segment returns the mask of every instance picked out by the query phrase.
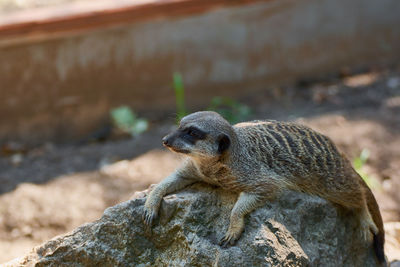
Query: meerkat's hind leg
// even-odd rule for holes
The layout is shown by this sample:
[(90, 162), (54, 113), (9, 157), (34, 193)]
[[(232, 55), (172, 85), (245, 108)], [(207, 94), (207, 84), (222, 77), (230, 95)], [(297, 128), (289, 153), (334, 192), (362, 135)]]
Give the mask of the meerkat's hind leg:
[(244, 219), (245, 215), (249, 213), (258, 207), (262, 205), (265, 201), (259, 195), (245, 192), (241, 192), (239, 197), (234, 206), (231, 212), (230, 218), (230, 222), (228, 230), (225, 235), (220, 241), (219, 244), (223, 247), (230, 245), (234, 245), (235, 243), (240, 237), (244, 229)]
[(353, 211), (358, 220), (358, 236), (367, 242), (372, 241), (372, 235), (378, 233), (379, 229), (375, 223), (368, 207), (367, 200), (365, 196), (363, 191), (364, 189), (358, 185), (353, 184), (355, 183), (350, 183), (348, 186), (354, 188), (353, 192), (337, 190), (335, 191), (331, 191), (328, 195), (324, 195), (325, 198), (334, 203), (338, 204), (343, 207)]
[(371, 242), (372, 240), (372, 235), (376, 235), (380, 232), (374, 221), (369, 211), (366, 203), (365, 203), (362, 208), (359, 215), (360, 219), (360, 234), (363, 240), (367, 242)]

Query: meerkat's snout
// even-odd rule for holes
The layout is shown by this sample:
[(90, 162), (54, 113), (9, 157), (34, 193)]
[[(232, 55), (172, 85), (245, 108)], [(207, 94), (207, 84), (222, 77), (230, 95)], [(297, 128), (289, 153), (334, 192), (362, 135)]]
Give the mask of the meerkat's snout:
[(190, 148), (182, 138), (179, 130), (177, 130), (169, 134), (162, 138), (162, 145), (174, 152), (186, 154), (190, 153), (191, 149)]
[(162, 143), (165, 147), (169, 147), (170, 146), (170, 142), (168, 138), (168, 134), (166, 137), (165, 135), (162, 139)]

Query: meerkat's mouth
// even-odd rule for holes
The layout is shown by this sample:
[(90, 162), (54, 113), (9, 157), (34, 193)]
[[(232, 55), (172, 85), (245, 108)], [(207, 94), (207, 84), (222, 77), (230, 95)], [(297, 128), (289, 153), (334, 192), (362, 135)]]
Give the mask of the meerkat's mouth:
[(189, 150), (181, 149), (174, 147), (170, 146), (166, 146), (167, 148), (174, 152), (178, 153), (187, 154), (191, 152)]

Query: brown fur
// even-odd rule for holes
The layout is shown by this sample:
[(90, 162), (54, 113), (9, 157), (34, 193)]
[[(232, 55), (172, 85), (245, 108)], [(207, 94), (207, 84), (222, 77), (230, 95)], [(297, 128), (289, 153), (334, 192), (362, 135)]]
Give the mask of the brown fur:
[(350, 163), (338, 150), (329, 138), (306, 127), (294, 123), (271, 121), (257, 121), (241, 123), (232, 126), (218, 114), (213, 112), (197, 112), (184, 117), (177, 131), (170, 134), (163, 139), (165, 145), (173, 151), (186, 154), (188, 157), (183, 166), (164, 180), (152, 191), (145, 204), (144, 217), (146, 223), (150, 225), (157, 214), (161, 200), (164, 195), (200, 180), (240, 194), (231, 214), (230, 225), (228, 230), (222, 241), (222, 245), (233, 244), (239, 238), (244, 227), (244, 216), (265, 203), (265, 200), (272, 200), (281, 190), (286, 189), (300, 191), (319, 196), (346, 208), (353, 210), (360, 219), (360, 231), (363, 238), (370, 241), (372, 233), (378, 259), (384, 263), (383, 245), (384, 241), (384, 233), (382, 220), (378, 206), (372, 193), (365, 183), (352, 167)]

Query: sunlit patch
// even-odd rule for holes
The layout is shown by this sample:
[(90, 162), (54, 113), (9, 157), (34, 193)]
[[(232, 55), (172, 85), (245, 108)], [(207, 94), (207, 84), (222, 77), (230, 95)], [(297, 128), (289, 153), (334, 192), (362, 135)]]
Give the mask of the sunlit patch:
[(400, 96), (395, 96), (390, 98), (385, 101), (385, 106), (389, 108), (396, 108), (400, 107)]
[(343, 80), (343, 82), (346, 86), (351, 87), (358, 87), (367, 86), (373, 84), (379, 77), (380, 76), (376, 73), (367, 73), (365, 74), (361, 74), (348, 77)]

